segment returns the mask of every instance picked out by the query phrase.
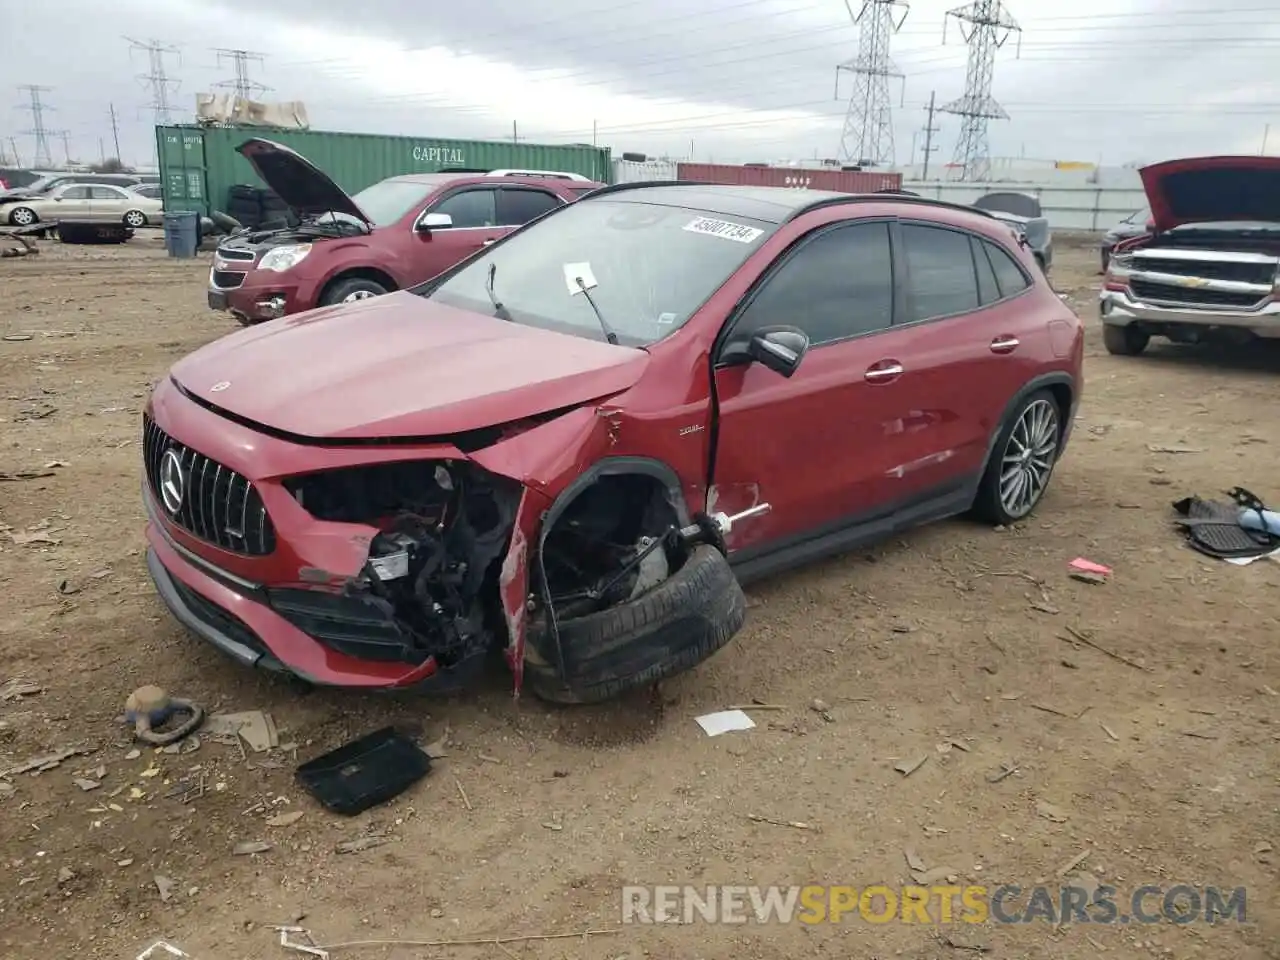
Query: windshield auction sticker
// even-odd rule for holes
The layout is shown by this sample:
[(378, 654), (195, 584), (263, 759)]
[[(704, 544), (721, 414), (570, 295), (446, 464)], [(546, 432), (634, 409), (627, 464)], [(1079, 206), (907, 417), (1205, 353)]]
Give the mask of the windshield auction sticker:
[(686, 231), (694, 232), (742, 243), (752, 243), (764, 232), (759, 229), (736, 223), (703, 217), (697, 217), (682, 228)]

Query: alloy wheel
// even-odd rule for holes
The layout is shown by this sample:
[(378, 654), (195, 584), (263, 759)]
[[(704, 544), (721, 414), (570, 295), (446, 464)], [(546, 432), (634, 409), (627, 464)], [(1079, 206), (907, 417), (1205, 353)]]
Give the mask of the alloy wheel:
[(125, 215), (125, 222), (128, 226), (136, 228), (145, 225), (145, 216), (141, 213), (137, 211), (131, 211)]
[(13, 211), (11, 216), (12, 220), (16, 225), (23, 226), (28, 226), (35, 222), (35, 215), (29, 209), (21, 207)]
[(350, 293), (343, 298), (342, 302), (352, 302), (365, 299), (374, 298), (376, 294), (368, 290), (357, 290)]
[(1060, 432), (1058, 412), (1054, 404), (1048, 399), (1037, 399), (1022, 411), (1011, 432), (1002, 457), (999, 484), (999, 495), (1002, 508), (1011, 518), (1021, 518), (1029, 513), (1045, 492), (1056, 457)]

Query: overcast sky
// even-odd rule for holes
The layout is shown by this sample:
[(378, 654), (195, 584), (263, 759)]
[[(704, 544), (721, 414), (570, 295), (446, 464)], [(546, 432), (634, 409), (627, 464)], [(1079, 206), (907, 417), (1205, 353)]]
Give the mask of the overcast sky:
[[(165, 56), (177, 118), (190, 119), (195, 94), (234, 74), (213, 48), (247, 48), (263, 56), (250, 64), (252, 78), (272, 88), (262, 99), (304, 101), (314, 128), (474, 139), (511, 138), (540, 142), (597, 142), (614, 148), (732, 162), (837, 155), (846, 104), (835, 98), (836, 65), (856, 55), (858, 32), (841, 0), (607, 0), (468, 0), (459, 4), (410, 0), (44, 0), (5, 6), (3, 73), (14, 108), (3, 115), (0, 136), (13, 138), (24, 162), (32, 161), (31, 117), (20, 83), (45, 85), (46, 128), (66, 132), (73, 160), (114, 154), (109, 110), (115, 104), (123, 159), (146, 165), (153, 157), (151, 95), (137, 75), (149, 72), (148, 60), (121, 35), (171, 44), (180, 52)], [(1194, 154), (1259, 152), (1268, 122), (1273, 124), (1267, 153), (1280, 153), (1280, 83), (1273, 63), (1280, 50), (1280, 0), (1241, 0), (1216, 6), (1207, 0), (1010, 0), (1006, 7), (1023, 28), (996, 55), (994, 94), (1011, 118), (989, 124), (992, 155), (1120, 164)], [(891, 51), (906, 80), (893, 86), (897, 162), (920, 158), (926, 103), (934, 90), (941, 106), (964, 91), (966, 48), (953, 20), (943, 36), (944, 15), (958, 0), (914, 0)], [(951, 160), (960, 121), (942, 113), (935, 160)], [(56, 160), (64, 156), (60, 132), (50, 141)], [(838, 94), (847, 100), (852, 79), (845, 75)]]

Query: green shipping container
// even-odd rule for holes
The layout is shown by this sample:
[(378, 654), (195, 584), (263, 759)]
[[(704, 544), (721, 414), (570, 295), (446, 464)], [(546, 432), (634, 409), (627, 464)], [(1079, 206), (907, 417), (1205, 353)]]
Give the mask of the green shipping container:
[(428, 173), (454, 167), (478, 169), (535, 169), (577, 173), (600, 182), (609, 182), (612, 168), (609, 148), (456, 140), (317, 131), (281, 130), (258, 127), (205, 127), (183, 125), (155, 127), (166, 211), (193, 210), (207, 215), (212, 210), (225, 210), (229, 188), (237, 183), (264, 187), (251, 166), (235, 149), (250, 137), (262, 137), (290, 147), (319, 167), (351, 195), (388, 177), (411, 173)]

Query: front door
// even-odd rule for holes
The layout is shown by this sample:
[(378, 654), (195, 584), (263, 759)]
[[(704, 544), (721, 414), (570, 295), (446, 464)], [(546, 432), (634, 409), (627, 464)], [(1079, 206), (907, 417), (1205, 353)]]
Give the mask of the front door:
[(90, 189), (90, 218), (99, 221), (109, 221), (113, 222), (122, 221), (124, 215), (127, 211), (127, 193), (115, 187), (107, 185), (92, 185)]
[(64, 220), (86, 220), (91, 219), (91, 186), (81, 184), (69, 186), (62, 189), (53, 202), (53, 219)]
[(863, 221), (822, 228), (803, 240), (775, 266), (735, 320), (720, 352), (732, 354), (756, 329), (779, 325), (799, 326), (810, 338), (810, 348), (792, 377), (786, 379), (757, 363), (716, 366), (715, 375), (718, 421), (709, 509), (732, 514), (766, 502), (771, 511), (736, 525), (729, 538), (730, 553), (752, 554), (892, 513), (889, 478), (903, 456), (901, 423), (912, 405), (911, 389), (903, 375), (903, 331), (894, 329), (894, 272), (889, 221)]

